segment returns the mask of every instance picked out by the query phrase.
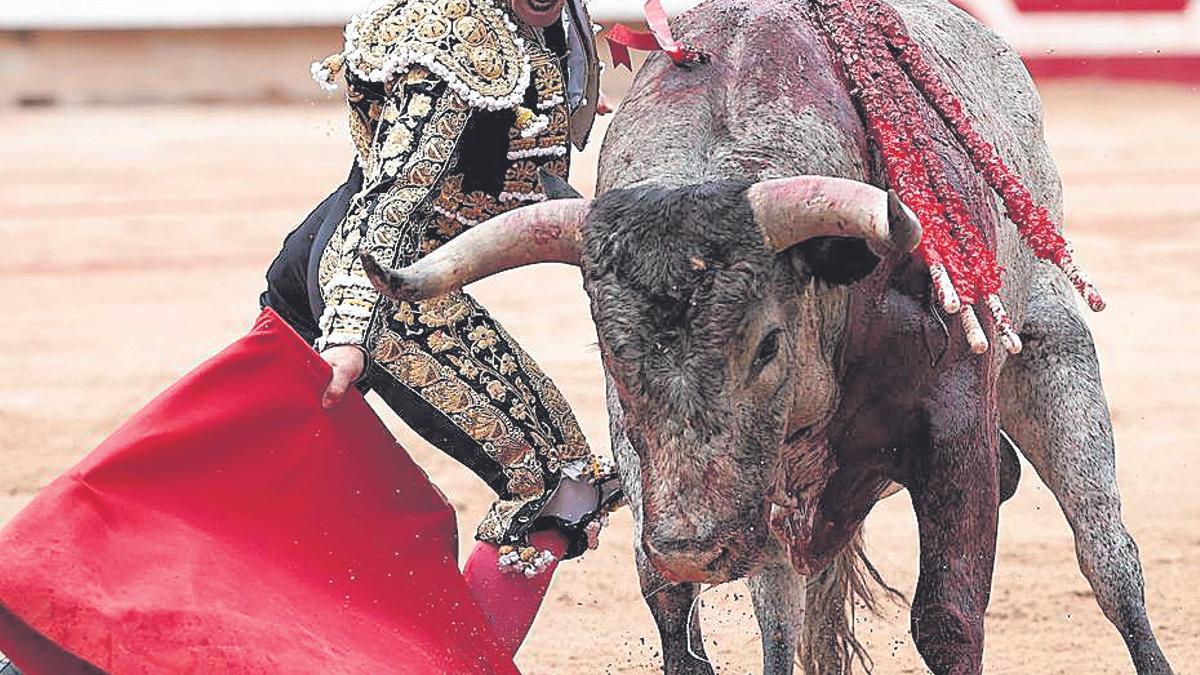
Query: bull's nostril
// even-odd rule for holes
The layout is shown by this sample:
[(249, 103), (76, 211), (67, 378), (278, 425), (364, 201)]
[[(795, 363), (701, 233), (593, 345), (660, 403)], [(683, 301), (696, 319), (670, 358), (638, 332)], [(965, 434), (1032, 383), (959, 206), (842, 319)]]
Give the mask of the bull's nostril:
[(677, 562), (686, 561), (696, 567), (706, 568), (731, 554), (727, 546), (715, 546), (702, 541), (686, 539), (671, 539), (667, 540), (653, 539), (647, 543), (648, 552), (661, 559), (667, 559)]
[(717, 569), (724, 564), (728, 559), (730, 555), (730, 549), (726, 546), (722, 546), (718, 549), (716, 549), (715, 554), (705, 565), (705, 569), (710, 572), (720, 571)]
[(735, 567), (733, 550), (727, 546), (689, 539), (677, 539), (659, 540), (647, 538), (644, 542), (644, 549), (651, 563), (669, 580), (675, 583), (709, 581), (723, 577)]
[(658, 554), (665, 556), (688, 555), (703, 547), (702, 543), (692, 539), (680, 538), (667, 538), (653, 537), (647, 543), (649, 549)]
[(785, 439), (785, 444), (793, 444), (808, 436), (813, 431), (813, 426), (802, 427), (791, 434)]

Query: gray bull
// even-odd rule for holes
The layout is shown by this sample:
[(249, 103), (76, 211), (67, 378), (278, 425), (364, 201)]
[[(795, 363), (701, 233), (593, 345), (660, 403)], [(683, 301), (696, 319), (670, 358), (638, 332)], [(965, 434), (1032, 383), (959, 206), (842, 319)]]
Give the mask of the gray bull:
[[(711, 63), (686, 70), (657, 57), (644, 66), (611, 126), (603, 148), (598, 198), (554, 201), (522, 209), (475, 228), (408, 269), (387, 271), (366, 260), (380, 290), (401, 301), (430, 297), (513, 266), (554, 260), (581, 266), (606, 370), (614, 447), (638, 526), (637, 558), (645, 592), (661, 633), (668, 673), (711, 672), (689, 611), (699, 585), (750, 576), (763, 628), (767, 671), (790, 672), (796, 623), (803, 608), (801, 573), (816, 574), (845, 555), (867, 513), (893, 481), (908, 488), (920, 528), (920, 575), (912, 607), (912, 630), (917, 648), (935, 673), (980, 673), (1004, 465), (1001, 425), (1058, 499), (1074, 532), (1079, 562), (1102, 609), (1124, 637), (1138, 673), (1171, 673), (1147, 620), (1138, 550), (1121, 522), (1111, 426), (1091, 336), (1060, 273), (1031, 256), (978, 176), (953, 155), (946, 162), (985, 230), (997, 232), (996, 255), (1006, 271), (1003, 298), (1026, 346), (1019, 355), (970, 353), (959, 322), (946, 320), (931, 298), (928, 269), (909, 253), (921, 233), (908, 211), (873, 185), (885, 183), (855, 107), (803, 0), (712, 0), (677, 20), (677, 32), (716, 51)], [(943, 0), (893, 0), (917, 42), (975, 119), (977, 128), (1061, 223), (1061, 183), (1042, 136), (1042, 105), (1019, 58), (992, 33)], [(850, 666), (807, 654), (806, 667), (829, 672)]]

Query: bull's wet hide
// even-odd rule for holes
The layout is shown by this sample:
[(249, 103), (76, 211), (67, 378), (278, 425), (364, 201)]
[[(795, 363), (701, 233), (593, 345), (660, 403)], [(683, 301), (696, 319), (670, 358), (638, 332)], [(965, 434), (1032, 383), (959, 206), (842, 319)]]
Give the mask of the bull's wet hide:
[[(830, 522), (819, 509), (837, 465), (825, 442), (804, 442), (804, 434), (793, 434), (783, 448), (768, 491), (770, 505), (769, 520), (771, 530), (786, 546), (797, 571), (807, 575), (818, 573), (835, 558), (841, 547), (829, 548), (829, 542), (858, 529), (860, 523)], [(1022, 474), (1016, 443), (1001, 429), (999, 447), (1000, 501), (1005, 502), (1015, 495)], [(900, 484), (888, 483), (878, 495), (878, 500), (885, 499), (904, 489)]]
[(821, 499), (837, 465), (827, 441), (823, 439), (813, 439), (805, 435), (800, 437), (793, 436), (780, 450), (780, 455), (768, 488), (768, 499), (770, 503), (769, 522), (771, 530), (786, 547), (794, 565), (799, 572), (806, 575), (816, 573), (828, 563), (832, 556), (813, 556), (815, 528), (825, 524), (819, 513)]
[(248, 335), (185, 377), (139, 412), (82, 462), (44, 490), (0, 534), (0, 650), (31, 675), (106, 671), (117, 673), (385, 673), (516, 673), (514, 665), (498, 646), (458, 571), (455, 513), (355, 391), (332, 411), (321, 410), (320, 399), (330, 368), (275, 312), (266, 310)]

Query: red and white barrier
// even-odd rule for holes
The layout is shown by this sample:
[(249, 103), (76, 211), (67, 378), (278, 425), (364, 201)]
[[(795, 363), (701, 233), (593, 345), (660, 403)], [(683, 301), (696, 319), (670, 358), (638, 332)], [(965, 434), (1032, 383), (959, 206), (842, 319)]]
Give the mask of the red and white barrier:
[[(999, 33), (1020, 52), (1034, 75), (1039, 78), (1087, 76), (1200, 83), (1200, 0), (951, 0)], [(591, 5), (593, 16), (602, 21), (641, 21), (643, 0), (594, 0)], [(698, 4), (698, 0), (664, 0), (665, 9), (673, 16)]]
[[(950, 0), (992, 27), (1018, 49), (1036, 77), (1093, 76), (1200, 83), (1200, 0)], [(40, 30), (324, 26), (339, 25), (371, 0), (261, 0), (249, 3), (239, 0), (162, 0), (150, 4), (140, 0), (43, 0), (35, 2), (0, 2), (0, 30)], [(644, 0), (592, 0), (592, 17), (601, 22), (642, 21)], [(698, 4), (700, 0), (663, 0), (667, 12), (672, 16)]]
[(1035, 77), (1100, 76), (1113, 78), (1169, 81), (1200, 82), (1200, 0), (952, 0), (958, 5), (991, 27), (1008, 40), (1022, 55)]

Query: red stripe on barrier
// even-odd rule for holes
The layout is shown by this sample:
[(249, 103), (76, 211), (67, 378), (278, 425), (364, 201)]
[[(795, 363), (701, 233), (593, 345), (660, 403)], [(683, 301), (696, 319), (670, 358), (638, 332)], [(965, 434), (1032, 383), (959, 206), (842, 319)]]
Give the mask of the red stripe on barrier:
[(1190, 0), (1013, 0), (1019, 12), (1039, 13), (1062, 12), (1180, 12), (1187, 8)]
[(1090, 57), (1046, 56), (1024, 56), (1023, 60), (1032, 75), (1038, 79), (1092, 77), (1119, 80), (1132, 80), (1200, 84), (1200, 53), (1177, 56), (1100, 56)]

